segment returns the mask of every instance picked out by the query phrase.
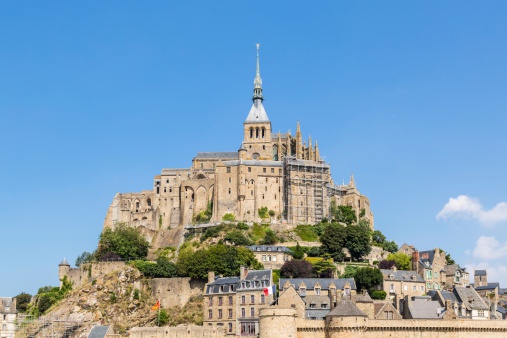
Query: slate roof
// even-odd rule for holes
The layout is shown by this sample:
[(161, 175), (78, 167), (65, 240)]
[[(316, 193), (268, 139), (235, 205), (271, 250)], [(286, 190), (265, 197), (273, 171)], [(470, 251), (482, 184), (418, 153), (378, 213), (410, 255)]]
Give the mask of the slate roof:
[[(258, 289), (263, 289), (267, 286), (271, 286), (271, 270), (253, 270), (248, 272), (244, 280), (242, 280), (238, 277), (221, 277), (217, 278), (212, 282), (207, 284), (206, 289), (206, 294), (225, 293), (236, 292), (243, 289), (253, 290)], [(241, 284), (245, 281), (245, 288), (241, 288)]]
[(66, 259), (65, 257), (59, 265), (60, 266), (70, 266), (70, 265)]
[(474, 275), (477, 276), (486, 276), (487, 274), (486, 270), (475, 270), (475, 271)]
[(327, 306), (323, 308), (329, 310), (330, 310), (330, 299), (328, 296), (318, 295), (307, 295), (304, 300), (306, 304), (305, 308), (307, 309), (311, 309), (310, 305), (315, 303), (315, 309), (323, 309), (322, 304), (324, 304)]
[[(380, 270), (386, 279), (384, 280), (403, 281), (407, 281), (420, 282), (424, 283), (424, 279), (418, 274), (414, 271), (398, 270), (395, 271), (390, 269), (380, 269)], [(393, 277), (393, 279), (389, 278), (389, 277), (392, 273)]]
[(505, 294), (507, 293), (507, 288), (499, 288), (498, 292), (499, 292), (500, 295)]
[(90, 338), (104, 338), (106, 335), (109, 329), (109, 326), (101, 326), (97, 325), (92, 328), (87, 337)]
[(238, 284), (240, 280), (239, 277), (223, 277), (221, 278), (216, 278), (213, 282), (209, 283), (208, 284), (206, 288), (206, 294), (212, 294), (221, 292), (225, 293), (234, 292), (237, 290)]
[(498, 287), (499, 289), (499, 283), (487, 283), (487, 285), (485, 286), (479, 286), (475, 287), (475, 290), (492, 290)]
[(269, 122), (269, 119), (264, 108), (261, 100), (254, 100), (254, 102), (245, 121), (245, 123), (267, 122)]
[(308, 310), (309, 309), (305, 310), (305, 315), (307, 319), (312, 318), (320, 319), (324, 319), (328, 313), (329, 313), (330, 309), (314, 309)]
[[(419, 261), (423, 266), (430, 267), (432, 266), (434, 258), (434, 250), (429, 250), (427, 251), (420, 251), (419, 254)], [(427, 258), (423, 258), (423, 256), (426, 256), (427, 254)]]
[(357, 302), (366, 303), (373, 303), (373, 301), (371, 297), (369, 296), (368, 292), (363, 293), (365, 294), (358, 294), (356, 297), (356, 304)]
[(454, 287), (453, 294), (461, 301), (462, 305), (466, 307), (467, 310), (488, 310), (489, 308), (481, 297), (477, 293), (473, 288), (461, 287)]
[(330, 311), (326, 317), (367, 317), (367, 315), (363, 312), (353, 303), (349, 300), (340, 300), (342, 301), (338, 301), (336, 305), (332, 311)]
[(442, 313), (444, 308), (440, 304), (438, 301), (434, 301), (427, 297), (414, 297), (416, 298), (410, 301), (408, 307), (411, 315), (413, 319), (442, 319)]
[(353, 278), (339, 278), (335, 279), (331, 278), (296, 278), (290, 279), (284, 278), (280, 278), (279, 284), (281, 289), (285, 285), (287, 281), (294, 286), (295, 289), (298, 290), (299, 286), (302, 282), (306, 285), (306, 290), (313, 290), (317, 281), (320, 285), (322, 290), (328, 290), (331, 283), (334, 283), (337, 289), (343, 289), (347, 282), (350, 284), (351, 290), (356, 290), (356, 286), (355, 282)]
[(253, 246), (248, 246), (246, 247), (252, 251), (259, 252), (285, 252), (289, 253), (292, 251), (291, 250), (284, 246), (278, 246), (260, 245), (251, 245)]
[(198, 152), (195, 158), (202, 159), (217, 159), (215, 158), (222, 159), (237, 159), (238, 157), (238, 152)]

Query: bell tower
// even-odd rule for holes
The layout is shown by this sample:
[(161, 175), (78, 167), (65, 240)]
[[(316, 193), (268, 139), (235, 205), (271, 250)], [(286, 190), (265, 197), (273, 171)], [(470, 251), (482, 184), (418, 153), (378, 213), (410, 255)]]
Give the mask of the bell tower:
[(253, 104), (247, 117), (244, 123), (244, 137), (243, 144), (246, 150), (245, 160), (272, 160), (273, 155), (272, 153), (271, 124), (263, 106), (262, 81), (260, 74), (260, 57), (259, 53), (260, 45), (261, 44), (257, 43), (257, 53), (256, 74), (254, 82)]

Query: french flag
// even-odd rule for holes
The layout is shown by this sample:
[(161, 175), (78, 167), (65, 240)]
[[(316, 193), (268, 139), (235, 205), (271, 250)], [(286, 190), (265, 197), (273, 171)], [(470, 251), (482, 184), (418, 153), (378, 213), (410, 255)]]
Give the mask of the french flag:
[(270, 295), (274, 293), (273, 291), (274, 285), (267, 287), (263, 289), (263, 292), (265, 296), (266, 296)]

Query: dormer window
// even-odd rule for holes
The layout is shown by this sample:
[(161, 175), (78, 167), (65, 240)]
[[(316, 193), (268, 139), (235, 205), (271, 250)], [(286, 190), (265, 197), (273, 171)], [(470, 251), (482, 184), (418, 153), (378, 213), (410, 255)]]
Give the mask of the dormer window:
[(389, 279), (394, 279), (394, 275), (392, 274), (390, 274), (389, 277)]
[(315, 293), (316, 295), (320, 295), (321, 293), (321, 288), (315, 288)]

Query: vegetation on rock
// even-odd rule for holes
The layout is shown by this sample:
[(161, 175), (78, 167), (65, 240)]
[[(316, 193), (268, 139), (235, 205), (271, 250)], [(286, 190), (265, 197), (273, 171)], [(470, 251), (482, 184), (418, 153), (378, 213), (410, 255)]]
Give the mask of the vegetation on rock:
[(148, 255), (149, 244), (137, 228), (134, 228), (124, 223), (117, 223), (114, 229), (107, 228), (100, 234), (97, 252), (97, 259), (105, 259), (110, 254), (116, 255), (124, 259), (143, 259)]

